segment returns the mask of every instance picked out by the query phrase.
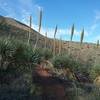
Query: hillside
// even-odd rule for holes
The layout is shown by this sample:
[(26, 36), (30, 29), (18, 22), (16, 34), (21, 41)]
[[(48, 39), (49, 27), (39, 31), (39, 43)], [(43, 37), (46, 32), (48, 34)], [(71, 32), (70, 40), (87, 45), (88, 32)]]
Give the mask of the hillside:
[[(28, 35), (29, 29), (30, 28), (26, 25), (14, 19), (6, 17), (0, 16), (0, 36), (9, 36), (15, 38), (19, 38), (17, 39), (22, 40), (26, 42), (27, 42)], [(37, 33), (39, 35), (39, 39), (38, 44), (39, 47), (43, 47), (44, 42), (43, 44), (43, 42), (45, 37), (44, 36), (40, 34), (36, 31), (32, 29), (31, 30), (31, 35), (30, 39), (31, 37), (30, 42), (33, 46), (34, 45), (36, 41)]]
[[(31, 29), (31, 37), (30, 41), (31, 45), (26, 45), (28, 36), (29, 28), (28, 26), (14, 19), (0, 16), (0, 69), (0, 100), (53, 100), (99, 100), (100, 98), (100, 92), (97, 86), (100, 86), (99, 78), (100, 68), (97, 67), (97, 64), (99, 67), (100, 63), (100, 47), (97, 47), (96, 44), (92, 44), (86, 43), (81, 44), (78, 42), (60, 41), (56, 39), (55, 44), (55, 50), (56, 55), (55, 55), (50, 51), (48, 50), (53, 50), (53, 43), (54, 43), (53, 39), (47, 38), (47, 49), (44, 49), (45, 45), (45, 36), (42, 35), (33, 29)], [(39, 40), (37, 45), (40, 49), (33, 50), (32, 45), (33, 47), (36, 42), (37, 35), (39, 35)], [(61, 49), (61, 55), (58, 55), (59, 48), (58, 47), (62, 48)], [(20, 40), (22, 41), (16, 41), (16, 39)], [(5, 39), (1, 38), (5, 36)], [(7, 38), (7, 37), (12, 37), (8, 39)]]
[[(67, 53), (73, 55), (74, 58), (75, 56), (75, 59), (81, 59), (83, 63), (90, 62), (90, 63), (93, 62), (100, 63), (99, 61), (100, 59), (100, 48), (97, 48), (95, 44), (83, 43), (80, 47), (80, 43), (78, 42), (73, 42), (63, 41), (62, 44), (62, 50)], [(9, 37), (8, 36), (15, 38), (19, 39), (17, 40), (22, 40), (26, 42), (27, 42), (28, 33), (29, 31), (29, 27), (26, 25), (14, 19), (6, 17), (0, 16), (0, 34), (1, 38), (3, 36)], [(44, 46), (45, 42), (45, 37), (33, 29), (31, 29), (31, 37), (30, 42), (34, 47), (34, 45), (36, 42), (37, 33), (39, 36), (38, 47), (42, 47), (42, 48), (46, 46)], [(52, 39), (48, 38), (47, 39), (47, 47), (53, 49), (53, 43)], [(58, 39), (56, 42), (56, 53), (58, 50)]]

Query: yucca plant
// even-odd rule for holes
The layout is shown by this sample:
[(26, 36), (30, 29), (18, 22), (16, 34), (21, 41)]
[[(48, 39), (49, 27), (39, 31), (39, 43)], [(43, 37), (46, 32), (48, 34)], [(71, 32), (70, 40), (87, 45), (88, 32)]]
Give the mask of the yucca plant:
[(83, 43), (84, 35), (84, 29), (83, 29), (81, 34), (80, 43), (81, 45)]
[(56, 24), (54, 35), (54, 39), (53, 50), (53, 54), (55, 57), (56, 48), (55, 50), (56, 42), (56, 37), (57, 29), (58, 29)]
[(99, 46), (99, 40), (97, 40), (97, 49)]
[[(71, 34), (70, 41), (72, 41), (74, 33), (74, 23), (71, 29)], [(71, 53), (71, 45), (69, 48), (69, 56)], [(68, 45), (69, 47), (69, 42)]]
[(47, 45), (47, 31), (45, 34), (45, 49)]
[(71, 30), (71, 36), (70, 41), (72, 41), (74, 33), (74, 23)]
[(42, 22), (42, 10), (40, 10), (39, 19), (39, 30), (38, 30), (40, 34)]
[(0, 54), (1, 58), (0, 61), (1, 59), (0, 63), (0, 67), (4, 68), (3, 67), (5, 66), (3, 66), (5, 62), (8, 62), (6, 61), (10, 59), (13, 52), (13, 48), (14, 49), (11, 43), (11, 41), (10, 41), (7, 39), (8, 40), (4, 39), (0, 39)]
[[(38, 32), (40, 33), (41, 32), (42, 20), (42, 10), (40, 10), (39, 15), (39, 27)], [(39, 34), (37, 32), (36, 42), (34, 47), (34, 51), (36, 49), (39, 38)]]
[(59, 56), (61, 54), (62, 44), (62, 38), (60, 36), (59, 45)]
[(28, 39), (28, 45), (30, 41), (31, 31), (32, 21), (32, 17), (31, 15), (29, 21), (30, 19), (29, 23), (30, 22), (29, 28)]

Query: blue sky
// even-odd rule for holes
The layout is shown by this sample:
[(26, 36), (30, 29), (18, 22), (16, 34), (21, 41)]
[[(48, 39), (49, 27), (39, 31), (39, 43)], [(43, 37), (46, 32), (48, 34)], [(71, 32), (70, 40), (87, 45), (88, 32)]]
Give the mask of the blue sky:
[(53, 37), (55, 26), (58, 25), (58, 29), (57, 36), (55, 37), (59, 38), (62, 37), (62, 39), (67, 40), (71, 39), (70, 38), (70, 30), (73, 23), (75, 24), (75, 34), (73, 40), (74, 41), (80, 41), (80, 33), (84, 27), (85, 31), (85, 36), (84, 41), (87, 42), (95, 42), (98, 40), (100, 40), (100, 0), (0, 0), (0, 15), (1, 15), (14, 18), (28, 25), (29, 23), (29, 16), (32, 15), (33, 19), (33, 28), (37, 30), (38, 28), (38, 21), (39, 9), (41, 9), (43, 10), (43, 14), (42, 27), (41, 34), (45, 34), (45, 32), (48, 32), (48, 37)]

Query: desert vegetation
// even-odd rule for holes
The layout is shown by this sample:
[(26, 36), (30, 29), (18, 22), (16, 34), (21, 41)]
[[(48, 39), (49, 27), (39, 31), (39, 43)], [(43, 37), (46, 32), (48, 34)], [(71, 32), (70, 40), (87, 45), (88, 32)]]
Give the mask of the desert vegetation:
[[(32, 16), (30, 16), (30, 22), (29, 26), (30, 27), (26, 26), (28, 31), (24, 30), (22, 32), (21, 28), (19, 31), (13, 26), (12, 28), (16, 29), (17, 32), (23, 33), (26, 31), (27, 35), (24, 34), (25, 38), (20, 39), (19, 37), (16, 38), (11, 35), (3, 36), (0, 39), (0, 100), (54, 100), (99, 100), (100, 98), (100, 55), (99, 40), (97, 40), (97, 44), (85, 44), (83, 40), (84, 40), (85, 31), (84, 27), (80, 35), (80, 42), (75, 44), (74, 45), (73, 38), (75, 29), (75, 25), (73, 24), (71, 29), (70, 40), (69, 42), (64, 41), (61, 37), (58, 40), (56, 37), (58, 26), (55, 27), (54, 34), (54, 38), (52, 39), (48, 38), (48, 32), (46, 32), (44, 37), (40, 35), (41, 31), (42, 23), (42, 10), (40, 10), (39, 15), (39, 27), (38, 32), (33, 32), (32, 25)], [(3, 30), (3, 32), (7, 29), (8, 33), (11, 28), (10, 24), (9, 27), (5, 24), (0, 23), (0, 30)], [(34, 42), (32, 42), (33, 37), (34, 39), (35, 38)], [(37, 33), (34, 36), (33, 35), (33, 33)], [(11, 33), (15, 32), (15, 29), (14, 31)], [(66, 46), (64, 45), (69, 44)]]
[[(51, 52), (48, 48), (36, 48), (34, 51), (34, 48), (30, 45), (21, 41), (10, 38), (0, 38), (0, 99), (2, 100), (6, 99), (9, 100), (13, 99), (17, 100), (22, 99), (27, 100), (33, 100), (35, 99), (40, 100), (46, 100), (42, 98), (41, 94), (43, 93), (43, 89), (42, 85), (37, 85), (37, 84), (33, 82), (33, 75), (36, 67), (43, 65), (44, 68), (44, 66), (46, 61), (49, 61), (52, 65), (52, 67), (50, 67), (50, 64), (46, 64), (45, 68), (46, 66), (52, 74), (53, 75), (54, 74), (53, 78), (54, 77), (58, 77), (62, 79), (67, 80), (67, 82), (71, 82), (72, 86), (64, 87), (66, 90), (66, 97), (70, 100), (82, 100), (80, 99), (87, 100), (99, 100), (100, 96), (99, 85), (97, 82), (96, 78), (99, 77), (100, 73), (100, 70), (99, 65), (97, 65), (94, 63), (87, 66), (86, 65), (86, 64), (81, 63), (81, 61), (76, 59), (72, 56), (64, 53), (64, 52), (59, 55), (60, 54), (56, 54), (54, 57), (52, 50)], [(51, 98), (49, 97), (45, 97), (49, 99), (47, 99), (48, 100)], [(88, 66), (89, 68), (89, 69), (87, 68)]]

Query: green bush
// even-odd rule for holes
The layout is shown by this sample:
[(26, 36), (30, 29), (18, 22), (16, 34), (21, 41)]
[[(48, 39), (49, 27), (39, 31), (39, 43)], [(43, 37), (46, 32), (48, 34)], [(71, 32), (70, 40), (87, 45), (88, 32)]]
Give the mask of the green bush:
[(1, 78), (2, 82), (7, 83), (9, 82), (14, 78), (18, 77), (27, 72), (28, 74), (28, 72), (31, 73), (34, 68), (35, 65), (33, 64), (36, 64), (40, 62), (41, 61), (41, 57), (40, 53), (36, 50), (37, 51), (33, 51), (33, 48), (29, 45), (26, 44), (22, 42), (17, 40), (7, 39), (0, 39), (0, 80)]
[(48, 49), (42, 49), (42, 54), (43, 58), (47, 60), (51, 58), (53, 56), (52, 52)]
[(100, 65), (94, 65), (92, 68), (91, 66), (90, 75), (93, 80), (98, 76), (100, 75)]
[(54, 67), (59, 68), (69, 68), (73, 70), (78, 70), (80, 66), (81, 65), (77, 62), (79, 61), (77, 61), (70, 56), (66, 55), (59, 55), (55, 56), (52, 60), (52, 64), (53, 62)]

